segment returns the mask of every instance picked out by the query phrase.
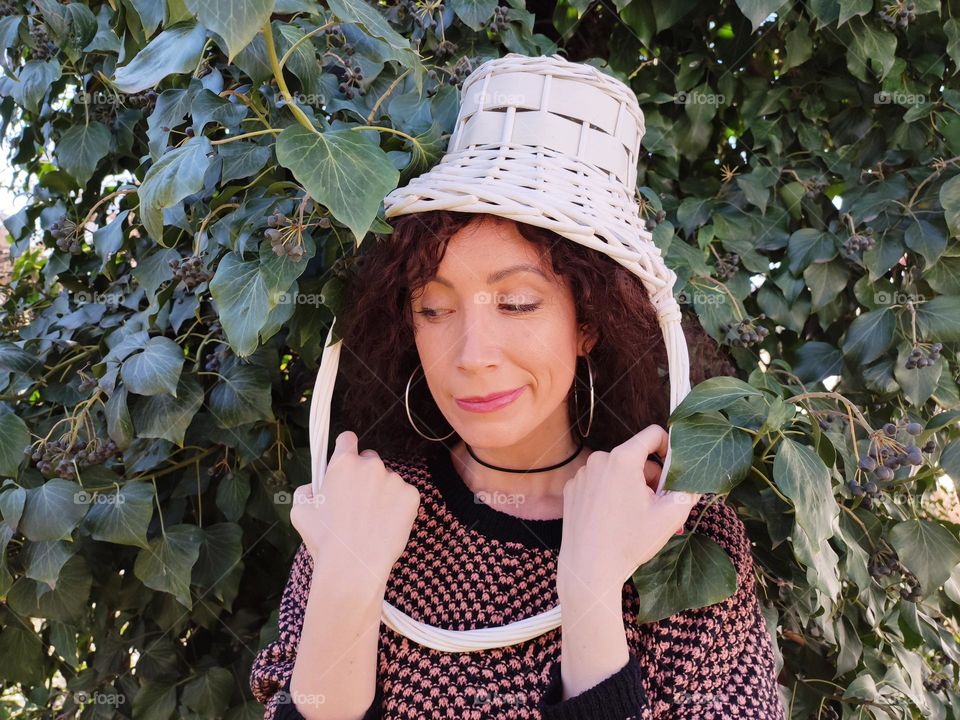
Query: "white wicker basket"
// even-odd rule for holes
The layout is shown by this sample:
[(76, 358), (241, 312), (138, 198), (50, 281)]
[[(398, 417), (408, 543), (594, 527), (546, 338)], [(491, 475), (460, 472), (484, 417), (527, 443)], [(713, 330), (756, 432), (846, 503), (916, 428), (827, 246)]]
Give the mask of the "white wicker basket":
[[(656, 309), (667, 350), (671, 412), (690, 391), (688, 350), (680, 325), (681, 312), (672, 292), (676, 276), (665, 264), (640, 215), (636, 197), (637, 162), (645, 126), (635, 94), (625, 84), (590, 65), (569, 62), (560, 55), (532, 57), (513, 53), (482, 63), (463, 83), (458, 118), (446, 153), (435, 167), (385, 196), (385, 218), (433, 210), (492, 214), (548, 229), (613, 258), (641, 279)], [(536, 637), (561, 625), (561, 607), (500, 627), (455, 631), (425, 625), (384, 601), (383, 622), (393, 630), (422, 645), (447, 652), (467, 652), (507, 646)], [(314, 493), (319, 493), (326, 466), (331, 401), (342, 343), (331, 343), (333, 330), (331, 325), (314, 389), (310, 414), (310, 436)], [(672, 454), (668, 448), (657, 492), (661, 494)]]

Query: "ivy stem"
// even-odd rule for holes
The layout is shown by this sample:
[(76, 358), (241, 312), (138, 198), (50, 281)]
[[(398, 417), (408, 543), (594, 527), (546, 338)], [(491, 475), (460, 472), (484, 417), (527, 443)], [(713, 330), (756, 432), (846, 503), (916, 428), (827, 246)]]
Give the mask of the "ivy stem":
[(272, 34), (272, 27), (268, 19), (262, 28), (268, 56), (275, 79), (288, 107), (298, 121), (307, 129), (316, 134), (320, 134), (303, 111), (294, 101), (284, 79), (282, 68), (278, 60)]
[(256, 136), (273, 133), (276, 134), (282, 132), (282, 129), (274, 128), (270, 128), (256, 131), (252, 131), (238, 135), (210, 141), (211, 145), (218, 145), (232, 142)]
[(309, 32), (294, 42), (281, 58), (278, 63), (281, 70), (285, 65), (290, 56), (299, 45), (315, 34), (324, 30), (328, 27), (338, 24), (336, 21), (331, 20)]
[(754, 466), (751, 466), (751, 470), (755, 472), (767, 483), (777, 496), (790, 506), (794, 505), (788, 498), (783, 495), (775, 485), (764, 473)]
[(414, 145), (418, 144), (416, 140), (409, 135), (393, 128), (369, 125), (365, 125), (363, 126), (358, 126), (350, 127), (349, 129), (354, 131), (363, 130), (373, 130), (393, 133), (406, 139)]

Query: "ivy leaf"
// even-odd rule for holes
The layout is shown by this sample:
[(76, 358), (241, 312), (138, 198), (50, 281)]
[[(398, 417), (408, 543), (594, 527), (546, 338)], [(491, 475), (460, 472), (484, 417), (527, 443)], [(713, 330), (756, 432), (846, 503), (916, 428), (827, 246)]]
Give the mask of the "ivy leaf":
[(170, 720), (174, 715), (177, 705), (177, 686), (172, 684), (169, 685), (145, 679), (133, 699), (132, 707), (134, 720)]
[(16, 82), (11, 84), (8, 92), (20, 106), (34, 114), (38, 112), (40, 101), (45, 97), (48, 90), (61, 76), (61, 67), (58, 61), (54, 58), (49, 60), (28, 60), (22, 67), (17, 76)]
[(24, 566), (26, 578), (27, 577), (46, 584), (53, 590), (56, 586), (60, 572), (64, 565), (77, 550), (77, 544), (58, 540), (37, 542), (26, 542), (21, 552), (21, 561)]
[(213, 153), (210, 141), (206, 136), (195, 136), (180, 146), (172, 149), (161, 156), (148, 170), (140, 187), (141, 212), (144, 226), (149, 234), (158, 244), (162, 244), (163, 230), (162, 209), (171, 207), (188, 196), (200, 191), (203, 187), (204, 176), (210, 164), (210, 157)]
[(227, 62), (232, 64), (236, 54), (249, 44), (269, 19), (274, 7), (274, 0), (186, 0), (187, 7), (197, 18), (202, 25), (222, 37), (227, 46), (228, 54)]
[(479, 32), (492, 16), (494, 11), (498, 4), (498, 0), (451, 0), (451, 6), (457, 16), (473, 31)]
[(127, 65), (116, 68), (113, 82), (121, 92), (132, 94), (154, 87), (168, 75), (192, 73), (197, 66), (206, 40), (206, 32), (203, 26), (191, 20), (177, 23), (164, 30), (139, 51)]
[(864, 83), (874, 82), (872, 78), (868, 77), (866, 70), (867, 62), (882, 82), (894, 65), (897, 45), (897, 36), (893, 33), (873, 26), (864, 21), (860, 21), (857, 28), (851, 27), (851, 40), (847, 48), (847, 67), (851, 74)]
[(786, 3), (782, 0), (737, 0), (737, 5), (745, 16), (750, 20), (752, 27), (752, 31), (756, 31), (766, 18), (778, 10)]
[(92, 175), (98, 164), (109, 152), (112, 134), (101, 122), (91, 121), (87, 123), (72, 126), (64, 133), (56, 147), (56, 154), (64, 170), (77, 180), (80, 186), (85, 185)]
[(823, 544), (834, 535), (833, 525), (840, 511), (834, 496), (828, 468), (812, 448), (794, 441), (784, 435), (778, 448), (773, 466), (774, 481), (783, 494), (793, 502), (796, 513), (796, 523), (807, 535), (813, 545)]
[(848, 328), (846, 336), (842, 344), (843, 355), (863, 364), (869, 364), (882, 355), (893, 341), (896, 319), (889, 307), (863, 313), (855, 318)]
[(30, 445), (30, 432), (24, 421), (11, 411), (0, 412), (0, 476), (16, 477), (18, 473), (18, 468), (24, 457), (24, 450)]
[(849, 272), (843, 263), (839, 261), (813, 263), (803, 270), (803, 276), (811, 292), (812, 304), (811, 308), (812, 312), (816, 312), (836, 300), (838, 294), (846, 287), (849, 276)]
[(222, 716), (227, 708), (234, 686), (234, 678), (229, 670), (219, 667), (213, 667), (185, 685), (181, 699), (184, 706), (193, 711), (198, 717), (213, 718)]
[(84, 521), (84, 526), (95, 540), (122, 545), (131, 545), (146, 548), (149, 544), (146, 537), (147, 530), (152, 516), (155, 492), (152, 484), (132, 480), (113, 493), (97, 495)]
[(237, 363), (222, 370), (220, 379), (211, 391), (209, 406), (210, 411), (222, 428), (233, 428), (259, 420), (270, 422), (275, 420), (272, 410), (271, 386), (268, 373), (264, 368), (250, 364), (244, 365)]
[(201, 407), (204, 397), (203, 388), (194, 375), (182, 375), (177, 390), (176, 398), (166, 393), (147, 397), (136, 397), (132, 404), (131, 415), (140, 438), (163, 438), (183, 448), (184, 435), (194, 416)]
[(722, 493), (729, 491), (745, 478), (752, 464), (753, 450), (750, 434), (734, 426), (719, 413), (709, 412), (679, 419), (671, 426), (671, 460), (664, 488), (668, 490), (679, 490), (701, 493), (709, 492)]
[(169, 337), (160, 336), (151, 338), (141, 351), (128, 357), (121, 366), (121, 377), (129, 391), (141, 395), (150, 396), (165, 393), (175, 397), (184, 361), (183, 349)]
[(903, 397), (913, 406), (920, 407), (930, 398), (936, 389), (944, 369), (944, 361), (940, 359), (926, 367), (909, 369), (905, 366), (910, 353), (911, 346), (906, 342), (900, 345), (894, 370), (894, 375), (903, 393)]
[(763, 393), (750, 385), (737, 378), (730, 376), (717, 376), (698, 383), (684, 398), (671, 415), (671, 421), (690, 416), (695, 413), (724, 409), (737, 400), (749, 396), (764, 397)]
[(87, 510), (87, 496), (78, 483), (60, 478), (54, 478), (35, 488), (28, 489), (19, 531), (32, 541), (62, 540), (70, 538), (72, 531), (81, 521)]
[(960, 237), (960, 175), (956, 175), (945, 182), (944, 182), (939, 191), (939, 200), (944, 209), (945, 219), (949, 230), (952, 237)]
[(322, 133), (311, 131), (299, 125), (290, 125), (280, 133), (276, 142), (276, 151), (279, 163), (290, 170), (312, 198), (328, 208), (335, 217), (350, 228), (359, 244), (369, 229), (387, 192), (395, 188), (400, 174), (380, 147), (352, 130), (333, 130)]
[(889, 541), (896, 551), (900, 560), (918, 579), (923, 597), (927, 597), (934, 593), (950, 576), (952, 571), (960, 561), (960, 543), (953, 533), (939, 523), (923, 520), (908, 520), (895, 525), (889, 532)]
[(45, 648), (39, 641), (30, 625), (8, 624), (0, 630), (0, 675), (7, 681), (13, 683), (18, 682), (30, 687), (43, 684), (46, 655)]
[(148, 547), (143, 549), (138, 553), (134, 566), (134, 573), (148, 588), (173, 594), (179, 603), (189, 609), (193, 608), (190, 590), (191, 570), (199, 555), (202, 532), (197, 526), (182, 524), (166, 528), (164, 534), (150, 541)]
[(633, 581), (639, 595), (639, 608), (636, 618), (637, 624), (655, 622), (688, 609), (705, 607), (723, 601), (737, 591), (737, 573), (730, 557), (722, 547), (710, 538), (693, 531), (680, 536), (673, 536), (661, 550), (634, 573)]
[(221, 603), (232, 602), (233, 594), (230, 590), (235, 590), (244, 566), (242, 559), (242, 528), (238, 524), (231, 522), (222, 522), (203, 528), (203, 540), (199, 557), (193, 569), (192, 582), (203, 591), (210, 591)]

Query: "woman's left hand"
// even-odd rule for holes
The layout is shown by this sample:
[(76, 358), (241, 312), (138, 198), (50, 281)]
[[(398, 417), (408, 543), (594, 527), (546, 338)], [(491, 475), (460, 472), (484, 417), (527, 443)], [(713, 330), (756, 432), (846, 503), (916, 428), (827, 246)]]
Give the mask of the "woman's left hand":
[(681, 531), (692, 508), (700, 498), (700, 493), (669, 491), (660, 497), (655, 493), (662, 468), (647, 457), (654, 453), (666, 458), (669, 439), (667, 431), (657, 425), (651, 425), (610, 452), (592, 451), (585, 465), (564, 485), (563, 532), (558, 561), (558, 592), (561, 597), (585, 593), (600, 594), (619, 590), (636, 569), (657, 554), (674, 534)]

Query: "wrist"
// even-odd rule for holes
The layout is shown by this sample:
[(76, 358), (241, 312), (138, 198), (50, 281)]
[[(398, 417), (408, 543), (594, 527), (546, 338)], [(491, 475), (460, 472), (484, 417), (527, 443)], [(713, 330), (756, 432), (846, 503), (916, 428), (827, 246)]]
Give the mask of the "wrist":
[(619, 605), (622, 601), (623, 586), (607, 580), (593, 578), (588, 575), (560, 571), (557, 576), (557, 588), (558, 598), (561, 604), (579, 607), (601, 601), (607, 604), (613, 603)]
[(358, 571), (356, 562), (348, 566), (334, 558), (328, 558), (320, 554), (314, 560), (314, 567), (310, 584), (312, 594), (314, 588), (332, 598), (339, 598), (356, 609), (374, 606), (381, 607), (386, 590), (386, 578), (382, 579), (362, 566)]

